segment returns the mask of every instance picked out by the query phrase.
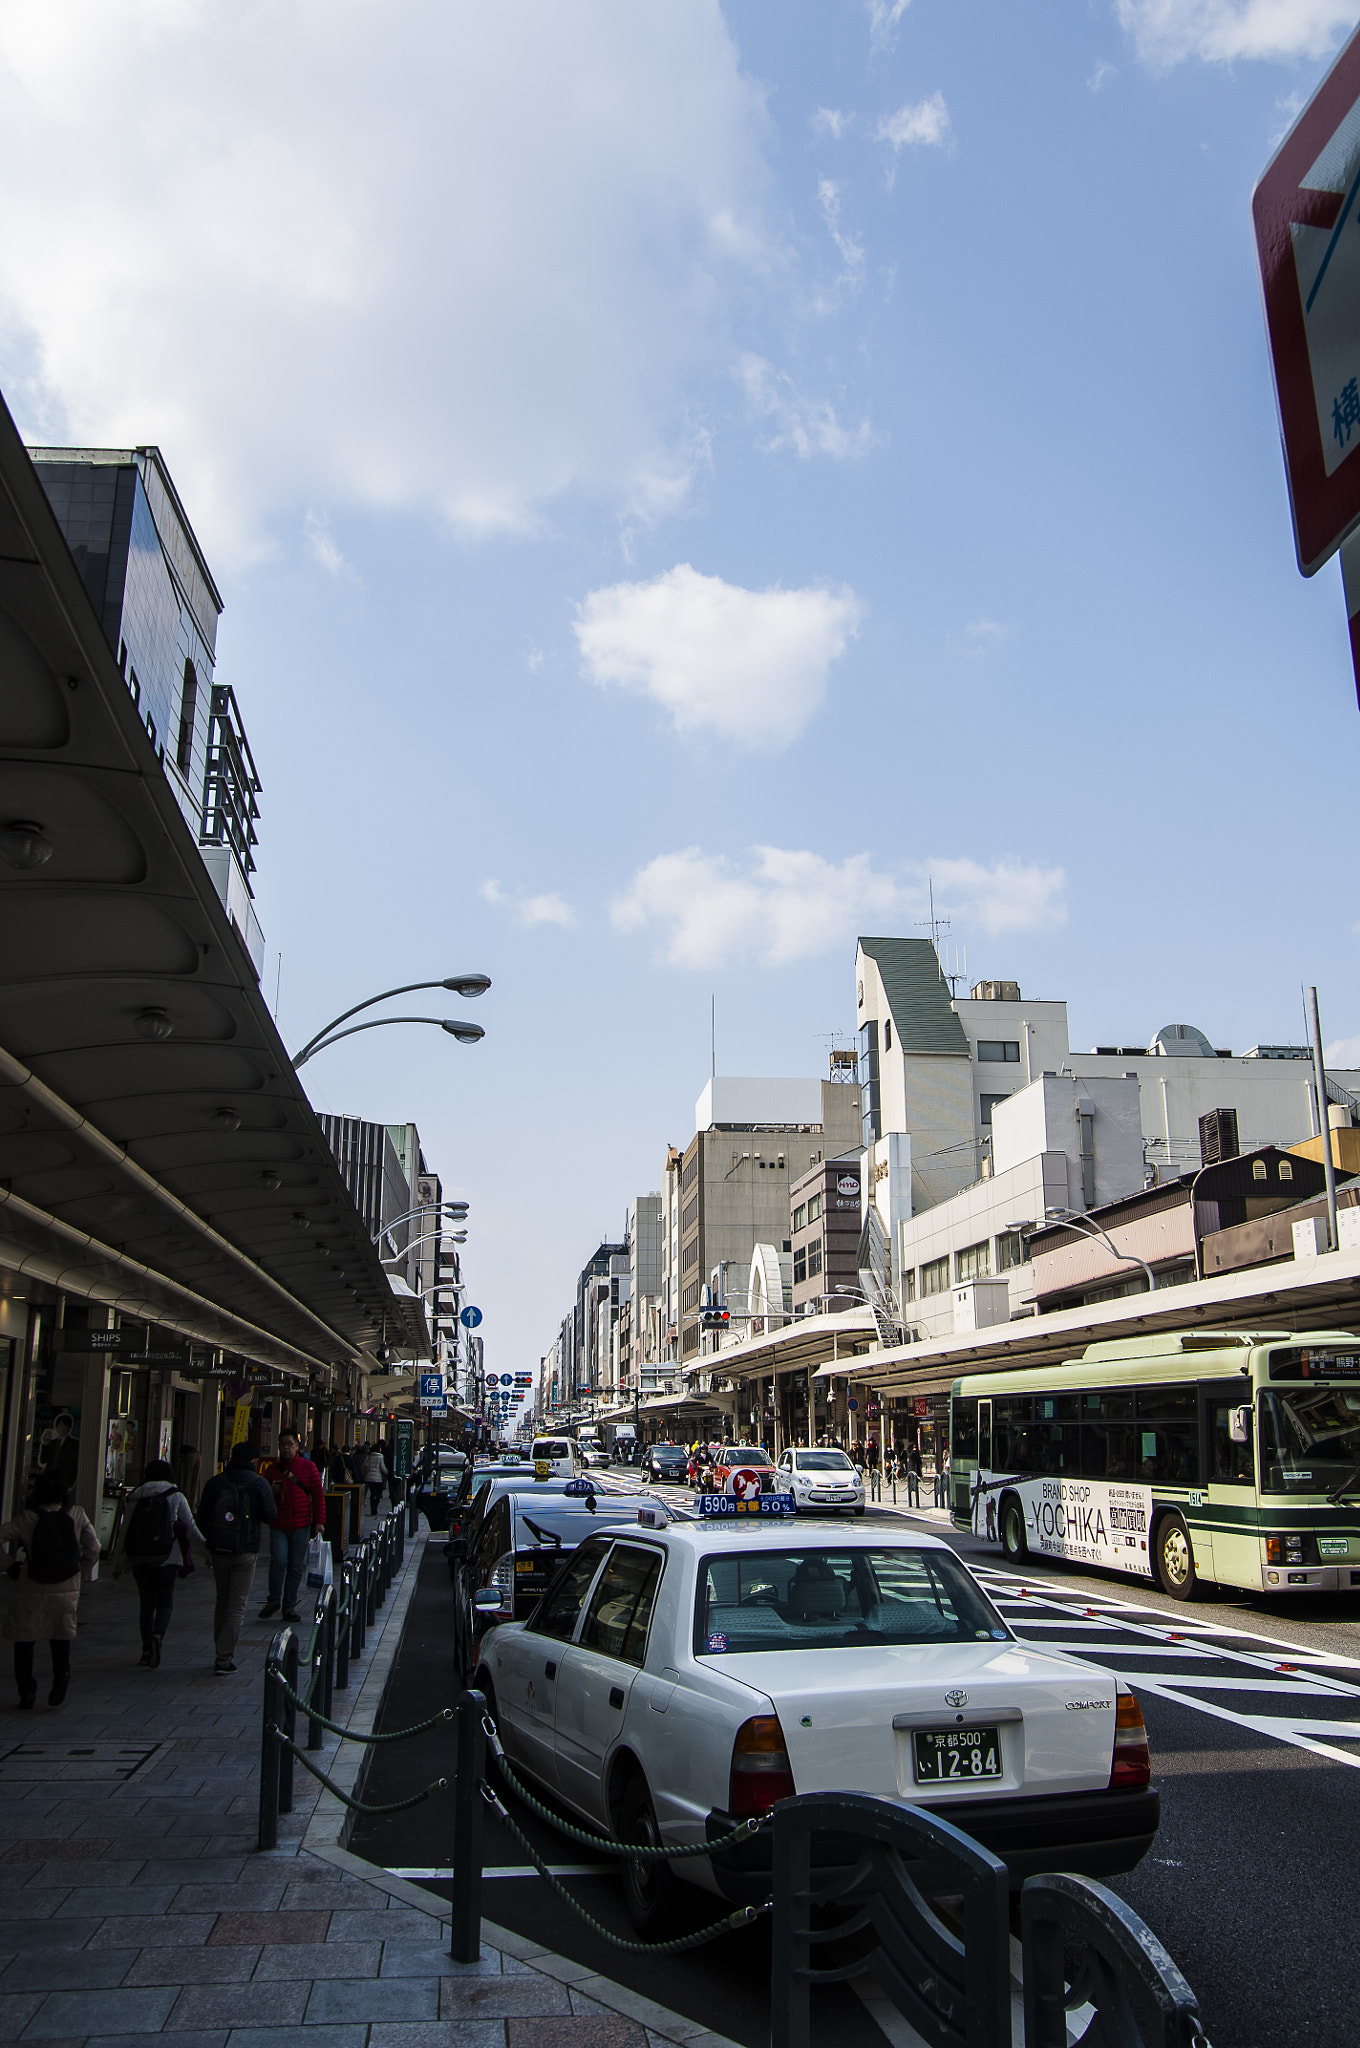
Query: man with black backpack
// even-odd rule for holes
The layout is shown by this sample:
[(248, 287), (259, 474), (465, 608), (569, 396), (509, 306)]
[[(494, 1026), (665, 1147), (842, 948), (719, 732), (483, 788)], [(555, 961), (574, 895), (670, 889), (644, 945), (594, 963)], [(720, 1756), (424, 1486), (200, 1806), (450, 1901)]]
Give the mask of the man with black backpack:
[(198, 1517), (213, 1569), (217, 1594), (214, 1614), (215, 1674), (228, 1675), (237, 1669), (234, 1656), (248, 1602), (258, 1554), (261, 1524), (272, 1525), (278, 1513), (273, 1489), (254, 1467), (252, 1447), (245, 1441), (234, 1445), (226, 1468), (206, 1482), (199, 1500)]

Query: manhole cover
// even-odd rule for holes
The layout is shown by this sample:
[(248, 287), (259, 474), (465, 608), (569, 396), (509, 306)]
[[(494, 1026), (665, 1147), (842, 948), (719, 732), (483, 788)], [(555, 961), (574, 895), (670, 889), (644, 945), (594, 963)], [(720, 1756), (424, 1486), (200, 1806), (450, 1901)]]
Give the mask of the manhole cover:
[(0, 1748), (0, 1783), (60, 1781), (65, 1782), (109, 1782), (129, 1779), (165, 1750), (166, 1744), (27, 1742)]

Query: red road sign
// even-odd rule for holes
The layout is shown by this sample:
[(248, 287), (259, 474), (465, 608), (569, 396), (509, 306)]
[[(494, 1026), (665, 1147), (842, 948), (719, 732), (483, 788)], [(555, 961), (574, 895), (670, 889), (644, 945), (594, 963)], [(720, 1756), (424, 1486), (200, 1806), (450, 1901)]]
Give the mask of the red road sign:
[(1360, 521), (1360, 36), (1356, 31), (1284, 140), (1255, 189), (1253, 211), (1299, 567), (1312, 576)]

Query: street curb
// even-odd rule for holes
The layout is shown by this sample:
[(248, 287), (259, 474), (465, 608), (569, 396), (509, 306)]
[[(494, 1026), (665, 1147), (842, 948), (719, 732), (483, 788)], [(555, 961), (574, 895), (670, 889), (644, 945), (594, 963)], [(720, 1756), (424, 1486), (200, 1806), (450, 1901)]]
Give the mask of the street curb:
[[(647, 2031), (680, 2048), (739, 2048), (731, 2040), (511, 1931), (483, 1919), (482, 1943), (618, 2013), (639, 2022)], [(354, 1816), (324, 1787), (301, 1843), (301, 1850), (384, 1892), (387, 1896), (450, 1926), (449, 1903), (406, 1879), (394, 1878), (347, 1847)], [(372, 1653), (369, 1669), (345, 1725), (356, 1733), (372, 1733), (396, 1657), (428, 1532), (423, 1530), (408, 1545), (401, 1581)], [(351, 1796), (367, 1759), (365, 1752), (340, 1742), (327, 1774)], [(456, 1975), (464, 1967), (449, 1961), (447, 1975)]]

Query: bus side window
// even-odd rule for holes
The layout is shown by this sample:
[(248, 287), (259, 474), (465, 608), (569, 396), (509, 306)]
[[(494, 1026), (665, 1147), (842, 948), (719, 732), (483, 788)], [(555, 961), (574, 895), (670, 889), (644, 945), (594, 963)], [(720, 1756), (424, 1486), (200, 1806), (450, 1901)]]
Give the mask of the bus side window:
[(978, 1449), (977, 1432), (978, 1403), (976, 1397), (955, 1397), (952, 1403), (951, 1439), (953, 1464), (962, 1461), (976, 1462)]
[(1238, 1403), (1234, 1401), (1214, 1401), (1209, 1410), (1210, 1480), (1219, 1483), (1255, 1484), (1252, 1442), (1241, 1443), (1233, 1441), (1231, 1435), (1231, 1418)]

